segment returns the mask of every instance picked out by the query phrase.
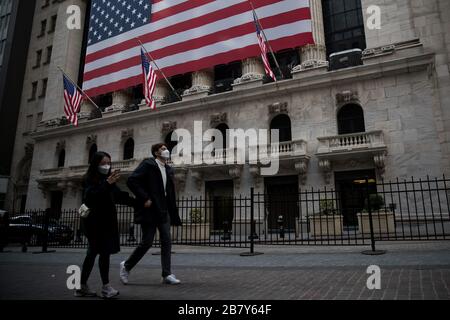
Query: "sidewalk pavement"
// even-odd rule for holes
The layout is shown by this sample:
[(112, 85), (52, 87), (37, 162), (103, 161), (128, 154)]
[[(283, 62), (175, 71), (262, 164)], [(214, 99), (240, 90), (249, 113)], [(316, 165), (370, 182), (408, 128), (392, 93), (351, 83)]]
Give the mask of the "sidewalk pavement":
[[(179, 286), (162, 285), (159, 248), (153, 248), (131, 272), (129, 284), (125, 286), (120, 283), (118, 275), (119, 263), (129, 255), (133, 248), (122, 248), (121, 253), (111, 256), (110, 278), (112, 286), (120, 291), (120, 299), (181, 300), (248, 300), (353, 299), (437, 299), (450, 300), (450, 241), (426, 242), (377, 242), (377, 249), (386, 250), (384, 255), (372, 256), (360, 253), (371, 248), (364, 246), (255, 246), (255, 251), (264, 254), (253, 256), (240, 256), (249, 248), (202, 247), (173, 246), (172, 270), (182, 282)], [(81, 299), (73, 297), (73, 291), (68, 289), (66, 283), (69, 276), (66, 272), (68, 265), (82, 265), (86, 249), (69, 249), (57, 248), (54, 253), (32, 254), (40, 248), (30, 248), (28, 253), (22, 253), (18, 247), (10, 248), (10, 252), (0, 253), (0, 299)], [(366, 270), (372, 264), (381, 268), (381, 289), (368, 290), (367, 282), (370, 275)], [(97, 264), (89, 281), (90, 286), (98, 291), (101, 285)]]

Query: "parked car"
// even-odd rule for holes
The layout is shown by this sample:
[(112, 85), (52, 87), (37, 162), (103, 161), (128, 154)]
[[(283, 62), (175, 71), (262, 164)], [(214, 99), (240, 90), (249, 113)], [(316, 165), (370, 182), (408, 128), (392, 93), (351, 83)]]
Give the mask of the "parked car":
[[(43, 222), (29, 215), (21, 215), (17, 216), (11, 217), (9, 221), (8, 234), (8, 242), (18, 242), (22, 243), (26, 242), (32, 245), (39, 245), (43, 243), (45, 232), (45, 226)], [(48, 227), (48, 243), (57, 243), (61, 245), (67, 245), (73, 240), (74, 232), (69, 226), (63, 225), (54, 219), (50, 219)]]

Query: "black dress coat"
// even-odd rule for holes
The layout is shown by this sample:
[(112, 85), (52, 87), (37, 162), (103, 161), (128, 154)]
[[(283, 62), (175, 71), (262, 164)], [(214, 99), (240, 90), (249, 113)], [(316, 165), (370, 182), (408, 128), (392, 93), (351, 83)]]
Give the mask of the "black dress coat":
[[(127, 185), (136, 197), (135, 224), (142, 224), (144, 223), (155, 224), (167, 223), (167, 216), (169, 215), (171, 225), (179, 226), (182, 224), (178, 213), (178, 209), (176, 203), (176, 199), (173, 169), (169, 165), (165, 165), (167, 179), (166, 186), (166, 191), (167, 197), (165, 194), (161, 172), (155, 158), (149, 158), (142, 161), (140, 164), (130, 176), (127, 181)], [(151, 200), (152, 204), (148, 209), (143, 206), (147, 200)]]
[(90, 210), (88, 217), (82, 219), (83, 229), (89, 243), (90, 249), (100, 254), (113, 254), (120, 251), (120, 243), (116, 204), (122, 204), (131, 206), (135, 206), (135, 199), (131, 198), (127, 192), (122, 192), (116, 184), (109, 184), (103, 174), (97, 182), (86, 180), (84, 184), (84, 192), (83, 201)]

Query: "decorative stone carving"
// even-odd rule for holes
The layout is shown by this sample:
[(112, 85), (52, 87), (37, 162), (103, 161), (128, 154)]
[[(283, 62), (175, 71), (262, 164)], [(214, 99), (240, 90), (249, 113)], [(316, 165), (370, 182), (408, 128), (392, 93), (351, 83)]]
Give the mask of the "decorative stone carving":
[(200, 190), (201, 190), (202, 185), (203, 181), (203, 175), (201, 171), (197, 170), (192, 170), (191, 172), (191, 176), (193, 179), (197, 189)]
[(121, 137), (123, 141), (125, 141), (130, 138), (133, 138), (134, 132), (135, 131), (131, 128), (127, 128), (127, 129), (121, 131)]
[(287, 102), (281, 102), (283, 103), (277, 102), (268, 106), (269, 111), (269, 115), (275, 115), (281, 113), (288, 113)]
[(166, 121), (162, 123), (162, 129), (161, 131), (164, 136), (172, 131), (174, 131), (177, 127), (177, 122), (175, 121)]
[(34, 144), (30, 143), (26, 143), (25, 148), (25, 158), (31, 158), (33, 154), (34, 148)]
[(65, 140), (61, 140), (59, 141), (58, 141), (56, 146), (56, 150), (58, 153), (62, 150), (65, 149), (66, 145)]
[(206, 69), (198, 71), (192, 73), (191, 77), (192, 77), (192, 87), (184, 91), (183, 95), (190, 95), (200, 93), (209, 93), (211, 90), (214, 84), (214, 70), (212, 69)]
[(252, 177), (253, 177), (254, 185), (257, 189), (259, 185), (261, 180), (260, 169), (259, 165), (250, 165), (249, 167), (249, 171)]
[(216, 113), (211, 115), (210, 119), (210, 123), (211, 127), (214, 127), (220, 124), (221, 123), (226, 123), (227, 121), (227, 113), (225, 112), (221, 113)]
[(242, 61), (242, 77), (235, 79), (233, 83), (234, 85), (253, 81), (262, 80), (264, 76), (264, 69), (261, 61), (260, 58), (248, 58)]
[(175, 179), (175, 185), (178, 193), (179, 192), (183, 190), (184, 190), (186, 182), (187, 172), (188, 170), (185, 168), (175, 168), (174, 171), (175, 171), (174, 175)]
[(86, 144), (89, 148), (92, 145), (97, 143), (97, 135), (93, 135), (95, 134), (91, 135), (88, 135), (86, 139)]
[(240, 179), (242, 174), (242, 165), (233, 165), (235, 166), (231, 166), (228, 170), (228, 172), (230, 176), (235, 182), (237, 187), (239, 187), (240, 183)]
[(303, 186), (305, 184), (307, 175), (306, 175), (308, 168), (309, 159), (302, 159), (299, 161), (295, 162), (294, 166), (296, 171), (298, 172), (300, 182)]
[(347, 90), (349, 91), (345, 91), (336, 94), (336, 105), (339, 107), (349, 103), (355, 103), (360, 104), (358, 93), (359, 92), (355, 91)]
[(323, 171), (324, 177), (326, 183), (329, 184), (331, 180), (331, 171), (332, 167), (331, 165), (331, 161), (327, 159), (323, 159), (319, 160), (319, 166), (322, 171)]
[(382, 177), (384, 176), (385, 168), (385, 164), (386, 152), (381, 152), (379, 153), (374, 155), (373, 159), (374, 161), (375, 166), (380, 176)]

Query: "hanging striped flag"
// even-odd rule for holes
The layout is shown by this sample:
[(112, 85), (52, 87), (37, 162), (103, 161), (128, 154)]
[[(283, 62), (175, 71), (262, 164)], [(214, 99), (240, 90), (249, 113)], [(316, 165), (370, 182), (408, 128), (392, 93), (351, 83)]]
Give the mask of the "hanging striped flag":
[(63, 74), (64, 94), (64, 99), (65, 103), (64, 106), (64, 110), (66, 117), (70, 122), (76, 126), (78, 125), (78, 114), (80, 110), (81, 104), (83, 97), (74, 84)]
[[(246, 0), (91, 0), (90, 22), (83, 80), (83, 89), (88, 95), (93, 96), (138, 85), (142, 80), (141, 60), (137, 39), (141, 40), (144, 46), (160, 69), (168, 77), (260, 55), (260, 49), (255, 34), (254, 20), (250, 3)], [(268, 41), (275, 52), (287, 48), (294, 48), (314, 43), (311, 28), (311, 15), (308, 0), (252, 0)], [(160, 78), (159, 70), (155, 71)]]
[(145, 51), (141, 48), (142, 71), (143, 75), (143, 91), (146, 103), (151, 109), (155, 109), (155, 102), (152, 97), (155, 89), (157, 76), (152, 67), (148, 58), (144, 52)]
[(256, 29), (256, 32), (259, 46), (261, 51), (261, 55), (264, 66), (265, 71), (267, 75), (269, 75), (276, 82), (276, 78), (270, 66), (270, 64), (267, 57), (267, 51), (268, 53), (267, 47), (261, 33), (261, 27), (254, 11), (253, 12), (253, 16)]

